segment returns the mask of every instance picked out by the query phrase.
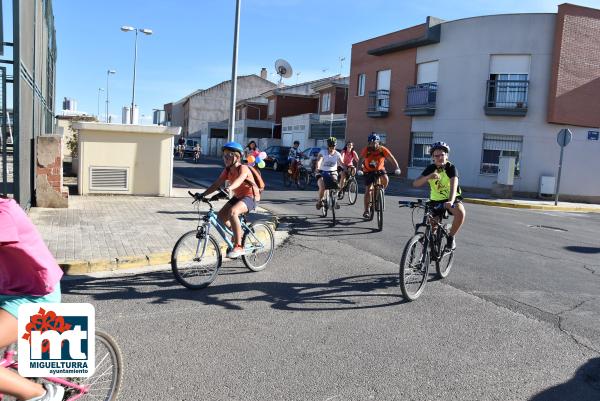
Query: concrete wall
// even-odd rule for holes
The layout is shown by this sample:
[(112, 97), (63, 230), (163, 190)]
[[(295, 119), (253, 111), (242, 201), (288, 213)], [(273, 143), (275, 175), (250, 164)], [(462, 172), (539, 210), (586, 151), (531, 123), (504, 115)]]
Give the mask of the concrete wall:
[[(74, 123), (73, 128), (79, 130), (79, 149), (80, 159), (78, 179), (78, 188), (79, 194), (85, 195), (97, 193), (108, 193), (138, 195), (170, 196), (172, 181), (173, 137), (179, 134), (180, 128), (158, 126), (144, 126), (90, 123)], [(128, 172), (128, 188), (124, 190), (91, 190), (90, 185), (90, 171), (91, 167), (109, 167), (126, 168)]]
[(284, 146), (292, 146), (294, 141), (298, 140), (300, 143), (300, 149), (302, 150), (310, 146), (314, 146), (315, 142), (314, 140), (309, 139), (310, 133), (311, 113), (282, 118), (282, 127), (285, 128), (282, 132), (281, 144)]
[[(431, 117), (413, 117), (412, 132), (433, 132), (433, 141), (443, 140), (453, 148), (449, 159), (458, 166), (462, 186), (485, 188), (490, 188), (497, 176), (480, 174), (483, 134), (523, 135), (521, 159), (521, 178), (515, 178), (514, 191), (538, 193), (540, 175), (556, 175), (560, 150), (556, 142), (556, 135), (563, 126), (550, 124), (546, 122), (555, 21), (556, 14), (514, 14), (471, 18), (443, 23), (441, 27), (441, 43), (418, 48), (417, 63), (439, 60), (437, 104), (435, 115)], [(490, 58), (491, 54), (531, 54), (528, 100), (528, 111), (525, 117), (486, 116), (483, 109), (486, 93), (486, 81), (489, 77)], [(570, 126), (575, 136), (573, 142), (566, 148), (561, 185), (561, 193), (589, 197), (600, 196), (600, 176), (588, 174), (590, 162), (600, 150), (600, 142), (587, 140), (587, 129)], [(423, 169), (409, 170), (409, 177), (414, 176)]]

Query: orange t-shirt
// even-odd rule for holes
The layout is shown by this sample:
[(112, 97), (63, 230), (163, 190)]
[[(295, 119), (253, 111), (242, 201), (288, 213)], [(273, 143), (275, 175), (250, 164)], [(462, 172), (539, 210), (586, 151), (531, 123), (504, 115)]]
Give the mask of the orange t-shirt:
[(248, 173), (247, 180), (238, 187), (233, 190), (233, 195), (238, 199), (242, 199), (245, 197), (250, 197), (255, 199), (255, 201), (260, 200), (260, 193), (258, 187), (255, 182), (254, 177), (252, 173), (247, 166), (242, 165), (238, 167), (225, 168), (219, 177), (220, 179), (224, 179), (230, 183), (234, 182), (239, 176), (244, 171)]
[(390, 152), (385, 146), (381, 146), (377, 149), (372, 150), (367, 147), (361, 151), (361, 157), (364, 158), (363, 167), (363, 171), (368, 172), (374, 172), (380, 170), (384, 170), (385, 158), (391, 156)]

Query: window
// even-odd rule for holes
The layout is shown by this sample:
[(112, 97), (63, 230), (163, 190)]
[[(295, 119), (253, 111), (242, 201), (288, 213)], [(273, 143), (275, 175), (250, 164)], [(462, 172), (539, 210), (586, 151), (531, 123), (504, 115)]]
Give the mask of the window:
[(428, 166), (431, 162), (431, 158), (429, 153), (430, 149), (430, 145), (433, 141), (433, 134), (426, 132), (413, 132), (411, 142), (411, 167), (424, 167)]
[(357, 96), (364, 96), (365, 94), (366, 76), (367, 75), (363, 73), (358, 75), (357, 94)]
[(322, 112), (326, 112), (330, 110), (330, 93), (324, 93), (322, 96), (322, 105), (321, 110)]
[(522, 107), (527, 104), (528, 74), (490, 74), (490, 81), (494, 82), (490, 87), (488, 101), (488, 107)]
[(274, 114), (275, 108), (275, 103), (274, 99), (270, 99), (268, 102), (268, 115), (271, 116)]
[(377, 72), (377, 90), (390, 90), (391, 78), (391, 70), (382, 70)]
[(520, 176), (520, 160), (522, 149), (523, 136), (507, 135), (484, 134), (483, 138), (482, 157), (480, 170), (480, 174), (498, 174), (499, 157), (504, 156), (513, 156), (516, 158), (515, 163), (515, 177)]

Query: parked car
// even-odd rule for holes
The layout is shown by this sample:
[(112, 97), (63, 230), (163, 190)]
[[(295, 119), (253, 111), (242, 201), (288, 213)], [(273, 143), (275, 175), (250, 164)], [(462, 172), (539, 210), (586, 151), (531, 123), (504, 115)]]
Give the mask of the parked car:
[(314, 169), (318, 155), (321, 151), (326, 150), (326, 148), (316, 147), (310, 147), (301, 152), (303, 156), (302, 164), (308, 171), (312, 172)]
[(266, 167), (269, 167), (276, 171), (280, 170), (287, 167), (288, 163), (288, 158), (290, 147), (286, 146), (271, 146), (263, 151), (267, 154), (267, 158), (265, 160)]

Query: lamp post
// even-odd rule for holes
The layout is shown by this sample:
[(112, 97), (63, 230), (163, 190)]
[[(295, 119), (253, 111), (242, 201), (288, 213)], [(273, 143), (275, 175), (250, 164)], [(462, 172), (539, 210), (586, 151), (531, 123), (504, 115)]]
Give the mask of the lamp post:
[(237, 72), (238, 50), (239, 29), (240, 17), (240, 12), (241, 0), (236, 0), (236, 9), (234, 29), (233, 59), (232, 64), (231, 94), (230, 104), (228, 141), (234, 141), (235, 117), (236, 96), (237, 82)]
[(138, 31), (143, 33), (146, 35), (152, 35), (152, 30), (144, 28), (140, 29), (141, 28), (136, 28), (129, 26), (122, 26), (121, 29), (124, 32), (135, 31), (134, 59), (133, 72), (132, 98), (131, 104), (130, 117), (130, 123), (133, 124), (133, 120), (135, 99), (135, 89), (136, 73), (137, 51), (137, 41)]
[(105, 90), (102, 88), (98, 88), (97, 108), (97, 116), (99, 122), (100, 120), (100, 94)]
[(107, 75), (106, 94), (106, 121), (104, 122), (108, 123), (109, 121), (109, 87), (108, 82), (109, 84), (109, 77), (111, 74), (115, 74), (117, 72), (114, 70), (109, 70), (111, 69), (107, 70)]

